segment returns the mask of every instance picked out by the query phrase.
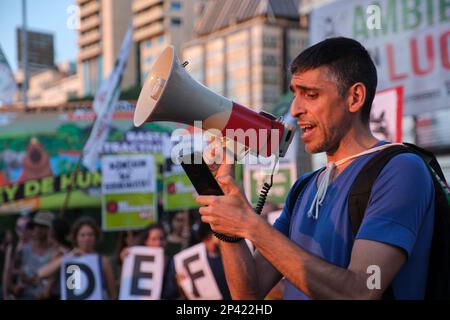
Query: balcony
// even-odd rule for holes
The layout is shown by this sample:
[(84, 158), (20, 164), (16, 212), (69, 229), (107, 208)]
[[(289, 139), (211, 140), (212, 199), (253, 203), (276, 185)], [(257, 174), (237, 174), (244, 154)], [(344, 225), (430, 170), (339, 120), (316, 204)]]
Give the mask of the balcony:
[(96, 30), (90, 31), (90, 32), (83, 35), (80, 34), (78, 39), (77, 42), (78, 46), (81, 47), (86, 46), (93, 43), (98, 42), (101, 40), (101, 35), (98, 29)]
[(164, 18), (164, 12), (162, 7), (155, 7), (149, 10), (143, 11), (133, 17), (133, 26), (136, 30), (137, 29), (145, 25), (155, 22)]
[(80, 22), (80, 32), (84, 32), (91, 29), (96, 28), (100, 26), (100, 19), (99, 15), (94, 15)]
[(77, 5), (81, 6), (90, 1), (93, 1), (91, 0), (76, 0)]
[(93, 1), (81, 7), (80, 8), (80, 19), (87, 17), (95, 13), (98, 13), (100, 10), (100, 3), (97, 1)]
[(164, 27), (163, 22), (156, 22), (158, 23), (153, 23), (147, 26), (136, 29), (135, 30), (133, 34), (133, 40), (137, 42), (144, 40), (163, 33), (164, 31)]
[(133, 0), (132, 5), (132, 11), (133, 13), (137, 13), (150, 7), (159, 4), (161, 4), (165, 1), (161, 0)]
[(102, 45), (98, 44), (90, 47), (89, 48), (81, 49), (80, 50), (78, 54), (78, 61), (82, 61), (90, 59), (95, 57), (101, 55), (101, 46)]

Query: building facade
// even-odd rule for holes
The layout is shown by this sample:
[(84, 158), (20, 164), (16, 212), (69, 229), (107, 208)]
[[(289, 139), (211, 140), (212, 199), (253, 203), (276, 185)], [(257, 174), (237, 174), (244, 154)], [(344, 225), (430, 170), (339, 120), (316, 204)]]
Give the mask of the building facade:
[[(79, 50), (78, 55), (78, 65), (79, 75), (82, 82), (82, 89), (83, 95), (93, 95), (103, 79), (105, 79), (112, 71), (125, 34), (132, 16), (131, 5), (131, 1), (103, 0), (77, 0), (80, 20), (78, 43)], [(122, 80), (121, 86), (123, 90), (136, 85), (136, 64), (134, 47), (131, 47), (129, 56)]]
[[(29, 71), (31, 75), (35, 74), (50, 68), (55, 68), (54, 59), (54, 38), (53, 34), (27, 30), (27, 58)], [(22, 34), (23, 32), (21, 28), (16, 29), (17, 56), (19, 69), (23, 69), (22, 54)]]
[(256, 110), (264, 109), (269, 110), (288, 89), (290, 79), (288, 70), (290, 62), (308, 45), (308, 35), (307, 30), (300, 27), (299, 10), (299, 2), (294, 0), (281, 0), (276, 1), (264, 0), (231, 0), (227, 1), (211, 1), (207, 3), (203, 14), (195, 28), (196, 38), (184, 45), (183, 58), (189, 62), (187, 68), (191, 76), (204, 84), (215, 92)]
[(133, 38), (136, 44), (137, 57), (138, 61), (139, 79), (141, 83), (144, 81), (155, 60), (161, 51), (168, 45), (173, 45), (180, 56), (182, 44), (191, 39), (192, 40), (194, 24), (198, 11), (198, 6), (202, 4), (206, 0), (133, 0), (132, 4), (134, 33)]

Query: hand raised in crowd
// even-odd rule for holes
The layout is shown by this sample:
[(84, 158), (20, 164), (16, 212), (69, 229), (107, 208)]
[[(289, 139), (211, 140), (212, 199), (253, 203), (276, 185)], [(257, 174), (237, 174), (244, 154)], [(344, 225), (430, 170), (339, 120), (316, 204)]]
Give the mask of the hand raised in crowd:
[(129, 248), (125, 248), (121, 250), (120, 255), (120, 259), (122, 263), (123, 263), (125, 259), (129, 254)]
[(82, 251), (78, 248), (73, 248), (69, 253), (69, 255), (77, 257), (82, 255), (84, 254), (83, 251)]

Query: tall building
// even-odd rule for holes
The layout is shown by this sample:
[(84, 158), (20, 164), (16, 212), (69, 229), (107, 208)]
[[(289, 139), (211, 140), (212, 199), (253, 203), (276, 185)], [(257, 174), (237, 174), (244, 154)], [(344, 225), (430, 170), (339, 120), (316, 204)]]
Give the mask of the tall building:
[(288, 68), (291, 61), (307, 46), (308, 40), (307, 30), (300, 27), (299, 11), (299, 0), (212, 0), (207, 2), (202, 15), (195, 27), (196, 38), (185, 45), (183, 52), (183, 58), (189, 62), (187, 68), (191, 76), (204, 84), (217, 93), (257, 110), (264, 108), (269, 109), (288, 89), (290, 79)]
[[(82, 89), (84, 95), (94, 94), (103, 79), (105, 79), (112, 71), (125, 34), (132, 16), (131, 3), (125, 0), (77, 0), (80, 10), (80, 23), (78, 41), (79, 52), (78, 55), (78, 68), (82, 82)], [(134, 48), (132, 46), (122, 80), (121, 88), (125, 89), (136, 85), (136, 64)]]
[[(27, 58), (29, 70), (31, 75), (50, 68), (56, 68), (54, 64), (54, 39), (53, 34), (27, 30)], [(22, 55), (22, 28), (16, 28), (17, 42), (17, 55), (19, 68), (23, 70)]]
[(180, 56), (181, 45), (192, 38), (195, 19), (198, 6), (207, 0), (133, 0), (132, 4), (134, 32), (133, 38), (136, 43), (138, 64), (140, 72), (140, 79), (142, 83), (145, 79), (155, 59), (164, 48), (168, 45), (173, 45)]

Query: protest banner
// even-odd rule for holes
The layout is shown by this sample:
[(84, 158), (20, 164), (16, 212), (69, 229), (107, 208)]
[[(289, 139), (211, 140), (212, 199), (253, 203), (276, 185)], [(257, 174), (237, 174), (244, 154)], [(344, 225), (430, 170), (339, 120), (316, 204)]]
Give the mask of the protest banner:
[[(67, 111), (62, 109), (49, 112), (29, 113), (0, 111), (0, 171), (0, 214), (38, 210), (57, 210), (62, 206), (78, 161), (81, 150), (95, 115), (93, 111), (79, 110)], [(163, 151), (170, 139), (170, 128), (159, 124), (147, 123), (139, 128), (134, 128), (132, 121), (134, 105), (122, 100), (116, 105), (110, 131), (101, 151), (103, 155), (132, 154), (147, 154), (154, 157), (157, 167), (164, 163)], [(101, 161), (95, 171), (80, 170), (76, 173), (68, 208), (99, 208), (101, 204)], [(157, 171), (158, 191), (162, 193), (163, 175)], [(31, 157), (38, 153), (41, 157)]]
[[(163, 206), (165, 211), (170, 211), (190, 209), (197, 208), (199, 207), (195, 200), (197, 193), (185, 172), (181, 170), (172, 170), (172, 171), (164, 173), (163, 198)], [(178, 167), (182, 169), (180, 165), (172, 165), (172, 167)]]
[(206, 248), (203, 242), (180, 252), (174, 256), (175, 269), (178, 277), (180, 279), (179, 283), (185, 294), (189, 300), (218, 300), (222, 299), (222, 296), (216, 282), (208, 262)]
[[(279, 162), (278, 169), (274, 175), (273, 180), (273, 185), (269, 193), (266, 201), (276, 204), (284, 204), (286, 196), (296, 179), (296, 166), (294, 162)], [(244, 187), (247, 197), (252, 204), (257, 204), (264, 182), (268, 182), (269, 176), (257, 165), (246, 165), (244, 169)]]
[(109, 230), (122, 230), (140, 228), (144, 227), (157, 220), (157, 212), (156, 173), (155, 162), (153, 157), (149, 155), (110, 155), (102, 157), (102, 229), (106, 231)]
[(67, 255), (63, 257), (61, 265), (60, 278), (61, 300), (103, 300), (102, 285), (102, 280), (100, 266), (101, 266), (100, 262), (101, 256), (97, 254), (90, 254), (77, 257)]
[(400, 85), (399, 87), (382, 90), (376, 93), (371, 111), (370, 122), (371, 131), (377, 139), (393, 142), (402, 142), (402, 131), (403, 109), (403, 89)]
[(350, 0), (346, 1), (336, 1), (313, 10), (311, 14), (311, 45), (330, 37), (341, 36), (353, 38), (359, 41), (367, 48), (373, 59), (378, 71), (378, 89), (392, 88), (400, 85), (404, 85), (404, 115), (409, 116), (444, 109), (450, 107), (450, 2), (441, 0), (413, 1), (381, 0), (374, 2), (370, 0)]
[(136, 246), (128, 249), (128, 254), (124, 261), (121, 278), (119, 300), (156, 300), (161, 298), (164, 273), (164, 250), (161, 248), (153, 248), (142, 246)]
[(12, 104), (17, 90), (17, 85), (15, 80), (14, 75), (0, 45), (0, 106)]
[(93, 108), (97, 115), (89, 137), (83, 148), (83, 165), (91, 171), (95, 170), (99, 159), (103, 143), (107, 140), (113, 113), (120, 94), (120, 86), (124, 69), (126, 65), (132, 41), (133, 28), (130, 22), (127, 32), (124, 37), (123, 42), (116, 61), (115, 66), (108, 79), (104, 80), (96, 94), (93, 104)]

